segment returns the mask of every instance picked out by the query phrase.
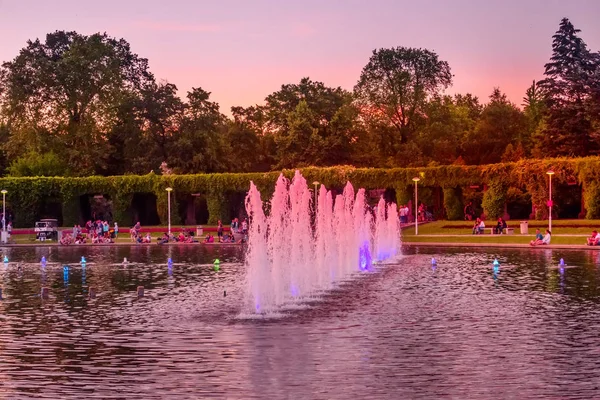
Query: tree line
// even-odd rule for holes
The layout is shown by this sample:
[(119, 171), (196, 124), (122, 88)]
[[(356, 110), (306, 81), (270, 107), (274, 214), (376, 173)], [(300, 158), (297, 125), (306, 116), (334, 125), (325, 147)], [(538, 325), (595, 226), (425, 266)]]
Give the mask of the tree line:
[(133, 53), (127, 41), (99, 33), (87, 36), (74, 32), (58, 31), (47, 35), (44, 41), (29, 41), (14, 59), (1, 65), (0, 78), (0, 173), (11, 176), (74, 176), (160, 173), (237, 172), (256, 172), (307, 166), (353, 165), (357, 167), (409, 167), (459, 164), (478, 165), (529, 158), (598, 156), (600, 148), (600, 53), (589, 50), (572, 23), (565, 17), (553, 38), (551, 59), (546, 63), (543, 80), (533, 82), (524, 95), (522, 107), (511, 102), (499, 88), (494, 88), (485, 102), (468, 93), (449, 96), (443, 92), (453, 84), (450, 65), (431, 50), (402, 47), (374, 50), (352, 91), (304, 78), (298, 83), (286, 84), (268, 96), (261, 105), (231, 108), (231, 117), (225, 116), (204, 88), (192, 88), (183, 100), (172, 83), (157, 81), (149, 69), (148, 60)]

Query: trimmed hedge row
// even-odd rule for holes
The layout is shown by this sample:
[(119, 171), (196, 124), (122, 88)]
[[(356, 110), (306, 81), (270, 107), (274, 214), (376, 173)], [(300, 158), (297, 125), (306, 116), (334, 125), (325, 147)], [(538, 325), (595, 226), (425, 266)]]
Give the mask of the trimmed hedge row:
[[(452, 165), (420, 168), (399, 168), (385, 169), (344, 166), (325, 168), (309, 167), (300, 170), (310, 185), (315, 180), (331, 188), (342, 188), (347, 181), (351, 181), (355, 187), (370, 189), (395, 188), (398, 203), (405, 203), (412, 197), (413, 177), (420, 176), (419, 193), (426, 197), (430, 192), (429, 188), (439, 187), (443, 189), (446, 212), (450, 219), (462, 218), (462, 199), (461, 188), (483, 184), (487, 190), (482, 204), (488, 217), (493, 218), (502, 215), (507, 190), (512, 187), (522, 188), (530, 193), (537, 218), (545, 218), (547, 214), (548, 180), (546, 173), (550, 168), (554, 171), (553, 182), (559, 184), (575, 182), (582, 185), (588, 218), (600, 218), (600, 157), (573, 159), (522, 160), (518, 162), (477, 166)], [(80, 211), (79, 196), (91, 194), (105, 194), (113, 200), (113, 217), (124, 225), (131, 224), (131, 204), (134, 193), (150, 193), (156, 196), (158, 214), (162, 222), (167, 220), (167, 187), (172, 187), (175, 193), (201, 193), (206, 196), (209, 212), (209, 223), (214, 224), (219, 218), (227, 223), (228, 197), (231, 192), (247, 192), (250, 180), (256, 184), (264, 199), (269, 198), (280, 172), (264, 173), (235, 173), (176, 175), (157, 175), (153, 173), (142, 176), (129, 175), (105, 177), (92, 176), (79, 178), (47, 177), (0, 178), (0, 187), (8, 190), (7, 199), (15, 214), (15, 226), (26, 227), (32, 226), (42, 203), (48, 199), (54, 199), (62, 203), (63, 225), (77, 224)], [(177, 200), (172, 196), (172, 224), (181, 224), (177, 211)], [(294, 170), (283, 170), (283, 174), (289, 178), (293, 178)]]

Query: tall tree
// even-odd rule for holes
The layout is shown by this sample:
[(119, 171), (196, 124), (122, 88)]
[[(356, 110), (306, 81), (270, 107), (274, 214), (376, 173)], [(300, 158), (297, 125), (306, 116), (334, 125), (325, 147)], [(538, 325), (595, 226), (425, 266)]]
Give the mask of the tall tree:
[[(73, 32), (57, 31), (46, 36), (45, 43), (39, 40), (29, 41), (14, 60), (3, 64), (1, 77), (2, 93), (2, 109), (6, 116), (12, 135), (6, 147), (12, 157), (31, 151), (41, 151), (36, 146), (48, 146), (69, 163), (77, 174), (92, 174), (105, 167), (111, 150), (106, 137), (113, 126), (118, 105), (125, 93), (139, 90), (154, 78), (148, 71), (147, 61), (131, 52), (129, 44), (125, 40), (112, 38), (105, 34), (83, 35)], [(39, 136), (50, 136), (49, 140)]]
[(429, 50), (401, 47), (395, 48), (374, 50), (369, 62), (363, 69), (359, 80), (355, 88), (355, 93), (362, 106), (363, 112), (381, 114), (387, 118), (388, 122), (394, 126), (400, 143), (406, 143), (415, 131), (416, 119), (422, 115), (427, 99), (450, 86), (452, 82), (452, 75), (448, 63), (439, 59), (437, 54)]
[(527, 117), (529, 134), (533, 134), (537, 129), (543, 117), (545, 109), (545, 99), (543, 90), (535, 80), (534, 80), (531, 86), (526, 91), (526, 95), (523, 99), (523, 104), (525, 116)]
[(276, 167), (281, 168), (292, 168), (298, 165), (332, 165), (348, 163), (351, 159), (351, 148), (356, 136), (355, 128), (358, 116), (358, 112), (353, 104), (352, 94), (339, 87), (335, 88), (330, 88), (319, 82), (312, 81), (308, 78), (303, 78), (299, 84), (292, 84), (282, 85), (281, 89), (267, 97), (264, 109), (267, 120), (267, 135), (272, 135), (276, 146), (277, 162)]
[(485, 106), (473, 132), (465, 137), (463, 158), (469, 164), (487, 164), (500, 162), (508, 144), (516, 146), (527, 141), (527, 127), (525, 117), (520, 109), (515, 105), (507, 100), (506, 95), (501, 92), (497, 87), (490, 96), (490, 102)]
[(597, 73), (600, 63), (600, 57), (596, 54), (589, 51), (583, 39), (578, 36), (579, 32), (567, 18), (563, 18), (560, 24), (559, 29), (553, 37), (553, 52), (549, 63), (545, 64), (545, 78), (539, 84), (546, 94), (547, 114), (537, 135), (536, 153), (540, 156), (585, 156), (600, 153), (599, 132), (594, 129), (595, 116), (590, 114), (588, 105), (594, 100), (590, 98), (597, 79)]
[(184, 114), (179, 127), (180, 131), (174, 145), (174, 154), (167, 163), (173, 167), (175, 171), (179, 173), (222, 172), (230, 169), (228, 148), (230, 144), (225, 141), (226, 118), (220, 111), (218, 103), (210, 101), (210, 93), (200, 88), (193, 88), (188, 93)]

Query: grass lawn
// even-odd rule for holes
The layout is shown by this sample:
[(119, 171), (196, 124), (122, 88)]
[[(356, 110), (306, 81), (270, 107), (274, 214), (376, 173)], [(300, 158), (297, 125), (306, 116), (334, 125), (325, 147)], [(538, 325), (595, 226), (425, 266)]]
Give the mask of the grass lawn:
[[(529, 233), (525, 235), (520, 235), (520, 221), (508, 221), (508, 226), (515, 229), (515, 235), (492, 235), (487, 233), (482, 235), (472, 235), (472, 221), (433, 221), (419, 226), (419, 235), (415, 236), (413, 227), (405, 228), (402, 233), (403, 242), (409, 242), (468, 243), (528, 244), (533, 238), (535, 234), (535, 229), (539, 227), (542, 232), (547, 228), (547, 221), (529, 221)], [(585, 237), (589, 236), (593, 229), (600, 230), (600, 220), (553, 220), (552, 225), (552, 244), (569, 245), (586, 245)], [(485, 221), (487, 228), (495, 226), (495, 221)]]
[[(424, 235), (467, 235), (472, 236), (472, 227), (475, 222), (469, 221), (435, 221), (419, 226), (419, 234)], [(593, 229), (600, 231), (600, 220), (552, 220), (552, 235), (576, 234), (581, 235), (590, 235)], [(529, 236), (535, 235), (535, 229), (539, 228), (543, 234), (548, 225), (548, 221), (536, 221), (532, 220), (528, 222), (529, 228)], [(520, 221), (515, 220), (513, 221), (507, 221), (508, 227), (515, 229), (515, 236), (520, 236)], [(490, 220), (485, 222), (486, 228), (492, 227), (496, 225), (496, 221)], [(410, 228), (406, 228), (403, 234), (410, 234), (414, 233), (414, 229)]]

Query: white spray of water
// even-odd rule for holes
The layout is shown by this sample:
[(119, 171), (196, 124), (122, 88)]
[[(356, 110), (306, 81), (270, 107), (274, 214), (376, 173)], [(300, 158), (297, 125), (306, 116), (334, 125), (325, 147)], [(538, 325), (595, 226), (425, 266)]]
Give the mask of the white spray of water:
[(270, 205), (270, 214), (265, 216), (261, 194), (252, 182), (246, 200), (246, 210), (250, 217), (249, 244), (245, 260), (248, 280), (248, 303), (252, 305), (252, 312), (261, 314), (275, 313), (286, 303), (312, 294), (319, 290), (328, 289), (351, 274), (369, 270), (373, 261), (383, 261), (400, 253), (400, 232), (396, 205), (380, 199), (375, 216), (368, 210), (364, 188), (355, 193), (351, 184), (347, 182), (342, 195), (337, 195), (334, 201), (332, 192), (321, 185), (316, 206), (312, 203), (313, 197), (304, 178), (297, 170), (291, 182), (282, 175), (278, 178)]

